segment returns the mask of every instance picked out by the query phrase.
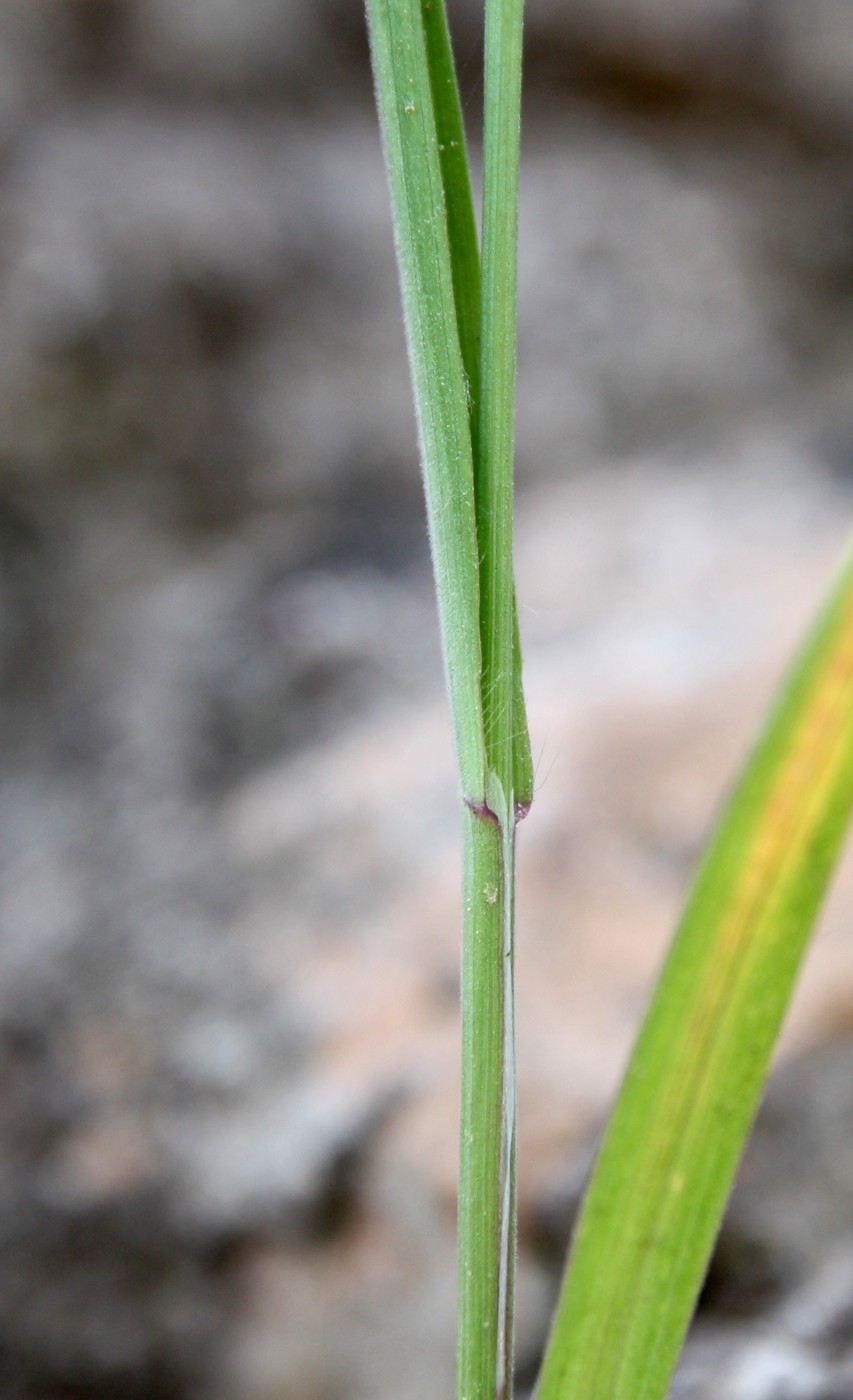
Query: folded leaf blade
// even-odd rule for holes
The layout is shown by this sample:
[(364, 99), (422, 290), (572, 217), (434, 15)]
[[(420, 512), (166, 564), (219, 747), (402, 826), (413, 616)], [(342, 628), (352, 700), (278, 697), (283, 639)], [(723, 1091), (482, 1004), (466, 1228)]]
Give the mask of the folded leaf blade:
[(378, 108), (386, 157), (411, 370), (418, 423), (445, 668), (463, 795), (472, 800), (483, 800), (485, 789), (485, 753), (481, 694), (479, 622), (479, 564), (475, 517), (473, 463), (466, 382), (460, 343), (444, 187), (426, 43), (419, 0), (368, 0), (367, 13)]

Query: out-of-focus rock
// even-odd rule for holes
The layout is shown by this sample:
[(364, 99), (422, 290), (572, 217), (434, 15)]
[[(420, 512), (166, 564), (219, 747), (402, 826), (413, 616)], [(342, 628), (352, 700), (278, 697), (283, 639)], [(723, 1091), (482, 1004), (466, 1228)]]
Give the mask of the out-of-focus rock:
[(654, 105), (694, 101), (697, 95), (712, 94), (736, 103), (746, 101), (780, 117), (825, 127), (849, 138), (853, 130), (851, 75), (853, 68), (853, 23), (845, 0), (696, 0), (675, 7), (662, 0), (584, 0), (567, 7), (555, 0), (540, 0), (529, 8), (528, 28), (534, 65), (539, 61), (552, 83), (609, 84), (613, 90), (626, 89)]
[[(302, 503), (328, 490), (330, 474), (347, 490), (347, 473), (369, 475), (372, 457), (387, 458), (404, 433), (401, 403), (369, 436), (367, 416), (358, 437), (357, 418), (370, 398), (366, 369), (358, 369), (353, 350), (383, 349), (393, 286), (390, 234), (381, 200), (379, 153), (373, 133), (364, 128), (335, 147), (311, 135), (283, 142), (274, 122), (191, 116), (176, 129), (158, 113), (117, 111), (46, 123), (30, 138), (24, 163), (7, 182), (9, 236), (5, 251), (0, 450), (8, 471), (108, 478), (132, 470), (142, 491), (157, 489), (173, 516), (195, 509), (202, 524), (229, 518), (252, 502), (284, 497)], [(323, 378), (337, 391), (338, 419), (323, 413)], [(350, 422), (345, 405), (352, 405), (353, 437), (341, 438), (333, 421)], [(367, 254), (348, 267), (345, 248), (354, 246)], [(342, 198), (349, 177), (353, 199)]]
[(849, 134), (853, 129), (853, 96), (850, 91), (853, 72), (853, 24), (848, 6), (841, 0), (783, 0), (778, 6), (765, 3), (764, 8), (771, 60), (771, 79), (778, 74), (794, 102), (802, 101), (808, 110)]
[[(456, 809), (387, 205), (360, 7), (337, 0), (11, 0), (0, 9), (0, 1390), (8, 1400), (318, 1400), (424, 1400), (452, 1387), (458, 963)], [(518, 567), (539, 791), (522, 843), (518, 1021), (522, 1128), (519, 1365), (529, 1383), (544, 1329), (556, 1244), (552, 1180), (601, 1114), (711, 810), (782, 658), (840, 547), (851, 455), (849, 11), (828, 1), (540, 4), (528, 5), (529, 76), (522, 200)], [(853, 1000), (843, 916), (834, 912), (791, 1022), (789, 1047), (807, 1043), (822, 1015)], [(479, 101), (474, 35), (480, 4), (451, 4), (469, 113)], [(775, 1276), (767, 1255), (749, 1287), (771, 1294)], [(801, 1327), (788, 1352), (813, 1357), (817, 1343)]]

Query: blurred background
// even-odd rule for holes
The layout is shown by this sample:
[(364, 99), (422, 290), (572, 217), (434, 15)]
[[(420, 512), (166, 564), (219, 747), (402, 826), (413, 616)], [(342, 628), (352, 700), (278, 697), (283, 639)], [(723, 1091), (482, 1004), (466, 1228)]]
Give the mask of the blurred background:
[[(458, 818), (389, 221), (360, 4), (322, 0), (2, 0), (0, 33), (0, 1397), (13, 1400), (426, 1400), (452, 1394), (458, 977)], [(529, 0), (521, 223), (517, 566), (538, 794), (522, 833), (518, 965), (521, 1142), (520, 1387), (524, 1395), (540, 1351), (578, 1185), (698, 849), (792, 644), (825, 587), (845, 542), (853, 476), (853, 9), (848, 0)], [(676, 1393), (688, 1400), (830, 1400), (853, 1394), (853, 1053), (853, 871), (841, 872), (786, 1031), (783, 1067), (748, 1161)], [(481, 90), (475, 0), (450, 0), (467, 111), (475, 135)]]

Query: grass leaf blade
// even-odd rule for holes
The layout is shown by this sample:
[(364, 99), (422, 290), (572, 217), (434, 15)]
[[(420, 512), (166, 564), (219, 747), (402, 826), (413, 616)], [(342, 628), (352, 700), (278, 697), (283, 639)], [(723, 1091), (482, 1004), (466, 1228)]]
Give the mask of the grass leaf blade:
[[(478, 477), (480, 388), (481, 316), (480, 258), (461, 105), (451, 43), (443, 0), (421, 0), (423, 22), (446, 207), (457, 324), (469, 401), (475, 481)], [(521, 654), (514, 588), (512, 604), (513, 649), (512, 660), (512, 693), (513, 791), (517, 808), (527, 810), (533, 796), (533, 767), (522, 682)], [(481, 559), (487, 554), (488, 527), (482, 518), (479, 523)]]
[(485, 789), (485, 764), (481, 694), (479, 625), (479, 566), (475, 516), (473, 463), (465, 376), (459, 339), (443, 182), (425, 40), (419, 0), (367, 0), (367, 15), (377, 99), (389, 181), (410, 362), (419, 431), (443, 650), (461, 786), (466, 799), (483, 801)]
[(810, 930), (845, 833), (853, 800), (853, 563), (848, 565), (796, 663), (710, 844), (652, 1000), (602, 1145), (583, 1207), (536, 1400), (664, 1400)]
[(512, 559), (513, 468), (514, 446), (517, 246), (523, 0), (485, 0), (484, 151), (480, 400), (475, 468), (477, 519), (481, 567), (480, 604), (485, 736), (488, 764), (507, 796), (512, 794), (518, 752), (514, 753), (514, 735), (525, 724), (523, 708), (516, 721), (513, 711), (520, 688), (515, 647)]
[(435, 118), (436, 134), (444, 193), (459, 339), (472, 419), (479, 399), (480, 351), (480, 258), (475, 215), (460, 98), (444, 0), (421, 0), (423, 27)]

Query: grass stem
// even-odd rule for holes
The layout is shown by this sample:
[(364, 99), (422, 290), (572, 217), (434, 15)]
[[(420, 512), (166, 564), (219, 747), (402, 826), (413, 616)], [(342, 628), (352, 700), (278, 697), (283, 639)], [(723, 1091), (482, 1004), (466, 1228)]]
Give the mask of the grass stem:
[(508, 1400), (512, 1390), (515, 1235), (515, 1108), (512, 986), (515, 825), (531, 799), (532, 769), (524, 706), (512, 566), (512, 494), (515, 346), (515, 245), (517, 212), (521, 7), (517, 0), (487, 0), (484, 229), (489, 233), (482, 278), (460, 105), (443, 0), (367, 0), (368, 25), (391, 196), (412, 377), (417, 411), (443, 648), (463, 802), (462, 1092), (459, 1215), (459, 1313), (458, 1390), (459, 1400)]

